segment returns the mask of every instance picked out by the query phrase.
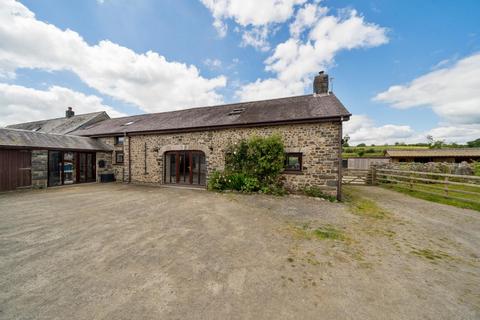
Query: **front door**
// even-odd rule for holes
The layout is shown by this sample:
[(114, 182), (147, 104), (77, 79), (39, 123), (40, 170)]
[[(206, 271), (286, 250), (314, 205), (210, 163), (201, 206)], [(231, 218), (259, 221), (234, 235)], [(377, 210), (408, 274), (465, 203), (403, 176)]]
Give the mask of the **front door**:
[(206, 185), (206, 173), (205, 156), (203, 152), (199, 151), (170, 151), (165, 154), (165, 183), (174, 184)]

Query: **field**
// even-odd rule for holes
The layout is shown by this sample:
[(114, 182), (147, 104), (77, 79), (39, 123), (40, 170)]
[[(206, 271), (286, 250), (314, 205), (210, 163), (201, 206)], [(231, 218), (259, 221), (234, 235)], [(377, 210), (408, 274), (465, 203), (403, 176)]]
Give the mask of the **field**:
[(353, 147), (344, 147), (342, 155), (343, 158), (360, 157), (379, 157), (384, 156), (384, 151), (389, 150), (395, 149), (408, 150), (429, 149), (429, 146), (416, 146), (394, 145), (382, 145), (378, 146)]
[(480, 181), (478, 177), (472, 176), (464, 176), (435, 173), (422, 173), (411, 171), (380, 169), (377, 172), (377, 180), (381, 185), (396, 191), (402, 192), (418, 198), (440, 203), (452, 205), (463, 208), (472, 209), (480, 211)]

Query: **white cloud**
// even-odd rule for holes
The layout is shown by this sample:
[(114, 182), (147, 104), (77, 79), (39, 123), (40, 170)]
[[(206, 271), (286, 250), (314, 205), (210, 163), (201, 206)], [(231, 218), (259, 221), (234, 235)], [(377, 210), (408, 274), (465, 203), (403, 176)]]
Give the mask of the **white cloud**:
[(428, 73), (417, 78), (405, 85), (399, 85), (391, 86), (388, 90), (378, 94), (374, 100), (391, 104), (394, 108), (404, 109), (416, 107), (429, 107), (437, 114), (449, 123), (470, 124), (480, 124), (480, 53), (478, 53), (462, 59), (450, 67), (442, 68)]
[(451, 126), (446, 125), (437, 127), (426, 131), (417, 131), (407, 125), (395, 125), (389, 124), (377, 126), (372, 119), (365, 115), (353, 115), (349, 121), (344, 123), (344, 135), (350, 135), (350, 145), (356, 145), (360, 143), (381, 145), (386, 144), (394, 144), (395, 142), (416, 143), (423, 143), (427, 142), (426, 137), (430, 135), (436, 140), (442, 140), (448, 143), (463, 143), (480, 138), (480, 124), (467, 124)]
[(241, 86), (235, 93), (236, 97), (243, 101), (247, 101), (262, 100), (280, 97), (292, 96), (297, 95), (301, 92), (303, 92), (304, 84), (299, 82), (287, 84), (277, 79), (271, 79), (273, 78), (264, 80), (258, 79), (254, 82)]
[(286, 21), (293, 15), (295, 6), (303, 3), (307, 0), (264, 0), (260, 1), (256, 0), (200, 0), (211, 12), (216, 22), (228, 19), (232, 19), (238, 24), (244, 27), (251, 25), (252, 26), (262, 26), (274, 23), (281, 23)]
[(430, 135), (436, 140), (443, 140), (447, 142), (451, 142), (464, 143), (468, 141), (472, 141), (476, 139), (480, 138), (480, 124), (462, 124), (464, 125), (446, 126), (442, 126), (434, 128), (428, 131), (425, 135)]
[(15, 85), (0, 83), (0, 126), (17, 123), (52, 118), (56, 118), (64, 116), (67, 107), (72, 107), (77, 114), (87, 113), (101, 111), (105, 111), (112, 117), (117, 117), (124, 116), (124, 114), (116, 111), (111, 107), (103, 103), (101, 98), (93, 95), (87, 95), (63, 87), (53, 86), (45, 90), (41, 90)]
[(390, 124), (379, 126), (375, 126), (375, 122), (365, 115), (353, 115), (349, 121), (344, 124), (344, 135), (350, 135), (350, 144), (355, 145), (361, 143), (365, 143), (368, 145), (375, 144), (379, 145), (384, 144), (392, 144), (396, 142), (411, 142), (417, 139), (415, 131), (409, 125), (394, 125)]
[(212, 70), (221, 68), (222, 66), (222, 62), (218, 59), (212, 59), (208, 58), (203, 61), (203, 62), (208, 68), (212, 69)]
[(127, 48), (106, 40), (90, 46), (78, 33), (71, 30), (62, 30), (53, 25), (37, 20), (34, 14), (20, 3), (12, 0), (0, 0), (0, 74), (10, 77), (17, 68), (52, 70), (67, 70), (75, 73), (88, 85), (102, 93), (123, 101), (135, 104), (147, 112), (163, 111), (194, 106), (208, 105), (222, 102), (222, 97), (215, 91), (226, 85), (226, 78), (222, 76), (209, 79), (202, 77), (195, 66), (182, 63), (169, 61), (164, 57), (155, 52), (149, 51), (143, 54), (139, 54)]
[[(320, 7), (315, 7), (311, 4), (306, 4), (298, 13), (296, 18), (290, 26), (291, 38), (277, 45), (272, 55), (265, 60), (266, 70), (275, 74), (275, 78), (260, 80), (248, 84), (237, 92), (237, 96), (242, 100), (247, 100), (251, 95), (256, 95), (264, 89), (270, 89), (264, 92), (265, 96), (269, 98), (288, 95), (286, 93), (303, 94), (306, 88), (311, 86), (314, 73), (327, 68), (334, 62), (335, 55), (340, 51), (361, 48), (375, 47), (388, 42), (386, 29), (375, 24), (367, 22), (354, 10), (343, 11), (339, 16), (327, 15), (327, 9)], [(304, 30), (308, 31), (306, 39), (302, 40), (299, 36)]]
[(251, 46), (261, 51), (267, 51), (270, 49), (270, 45), (268, 41), (269, 31), (268, 27), (255, 27), (249, 30), (245, 30), (242, 35), (242, 41), (241, 46), (245, 47), (247, 46)]
[(242, 33), (242, 46), (251, 46), (262, 51), (267, 51), (270, 47), (268, 42), (268, 38), (271, 33), (271, 27), (277, 24), (282, 23), (290, 19), (293, 15), (296, 6), (303, 4), (307, 0), (205, 0), (200, 0), (210, 11), (214, 19), (213, 25), (217, 30), (220, 37), (224, 37), (228, 29), (227, 21), (232, 20), (239, 26)]
[(328, 9), (324, 7), (319, 6), (315, 4), (309, 3), (297, 11), (296, 16), (294, 22), (290, 26), (290, 33), (292, 37), (297, 38), (307, 29), (312, 27), (320, 18), (322, 16), (327, 15)]

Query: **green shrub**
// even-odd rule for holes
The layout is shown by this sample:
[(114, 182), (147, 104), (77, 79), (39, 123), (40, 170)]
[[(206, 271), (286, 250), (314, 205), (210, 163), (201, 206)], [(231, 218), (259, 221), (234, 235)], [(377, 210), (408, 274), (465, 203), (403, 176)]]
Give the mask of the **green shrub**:
[(325, 194), (322, 190), (322, 189), (316, 186), (309, 186), (311, 187), (307, 187), (303, 188), (303, 193), (308, 196), (322, 198), (332, 202), (336, 201), (336, 197), (331, 195)]
[(252, 177), (256, 177), (261, 183), (267, 183), (276, 179), (283, 170), (284, 166), (284, 147), (281, 139), (278, 135), (274, 135), (265, 138), (257, 137), (253, 137), (248, 140), (243, 140), (239, 143), (230, 147), (227, 151), (226, 162), (226, 172), (240, 172)]
[(208, 184), (208, 189), (220, 191), (229, 189), (244, 192), (253, 192), (260, 191), (264, 193), (271, 194), (282, 195), (286, 193), (282, 183), (279, 179), (280, 174), (284, 167), (285, 155), (283, 143), (279, 136), (274, 135), (266, 138), (257, 137), (253, 137), (247, 140), (243, 140), (228, 148), (227, 147), (225, 171), (224, 173), (216, 171), (210, 176)]
[(208, 181), (208, 189), (211, 190), (219, 191), (226, 190), (227, 188), (227, 180), (224, 174), (221, 172), (214, 170), (211, 174)]
[(473, 164), (474, 175), (479, 176), (480, 176), (480, 161), (474, 161)]
[(273, 195), (282, 196), (286, 194), (287, 192), (281, 183), (277, 182), (275, 183), (273, 183), (266, 185), (261, 186), (260, 191), (260, 192)]
[(257, 178), (255, 177), (253, 177), (245, 176), (241, 190), (241, 191), (246, 192), (254, 192), (259, 190), (260, 188), (260, 184)]

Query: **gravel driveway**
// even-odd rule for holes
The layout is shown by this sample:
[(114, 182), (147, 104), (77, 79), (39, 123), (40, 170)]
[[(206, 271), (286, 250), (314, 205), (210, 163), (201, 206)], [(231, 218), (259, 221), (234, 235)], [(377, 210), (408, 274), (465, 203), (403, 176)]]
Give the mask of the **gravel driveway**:
[(0, 194), (0, 319), (464, 319), (480, 319), (480, 213), (425, 201), (375, 187), (353, 188), (358, 195), (375, 201), (386, 213), (385, 217), (377, 218), (356, 214), (349, 204), (335, 203), (299, 196), (274, 197), (258, 195), (220, 194), (197, 190), (106, 184), (92, 184), (37, 191)]

